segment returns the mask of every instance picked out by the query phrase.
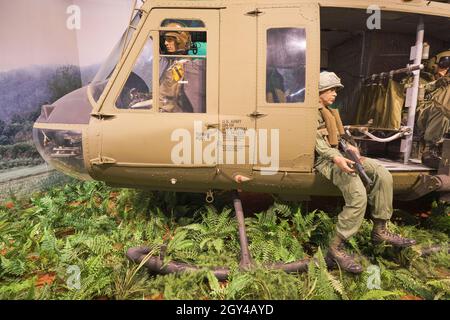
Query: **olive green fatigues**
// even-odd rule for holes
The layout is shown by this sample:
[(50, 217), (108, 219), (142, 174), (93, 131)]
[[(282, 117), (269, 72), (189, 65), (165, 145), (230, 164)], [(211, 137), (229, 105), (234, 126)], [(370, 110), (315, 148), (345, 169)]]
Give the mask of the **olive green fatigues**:
[(392, 215), (393, 187), (393, 181), (390, 172), (373, 159), (367, 158), (363, 161), (363, 166), (368, 175), (375, 182), (368, 195), (359, 175), (344, 173), (332, 160), (334, 156), (342, 156), (338, 149), (331, 147), (323, 133), (323, 130), (318, 129), (324, 127), (324, 119), (319, 111), (319, 119), (315, 150), (316, 154), (315, 169), (326, 178), (341, 190), (345, 201), (345, 205), (342, 211), (339, 215), (336, 230), (343, 238), (347, 239), (356, 233), (359, 229), (361, 225), (365, 214), (367, 203), (371, 206), (371, 213), (373, 218), (386, 220), (390, 219)]
[(178, 59), (173, 61), (169, 61), (169, 64), (167, 68), (162, 74), (160, 78), (160, 108), (162, 112), (183, 112), (183, 108), (182, 104), (180, 100), (180, 93), (182, 85), (180, 85), (180, 81), (184, 79), (185, 68), (184, 66), (188, 60), (182, 59)]
[(450, 76), (447, 75), (437, 80), (432, 81), (425, 85), (425, 99), (419, 104), (417, 114), (418, 112), (416, 124), (419, 131), (423, 134), (423, 138), (426, 144), (435, 145), (440, 142), (444, 136), (448, 131), (450, 126), (449, 122), (450, 116)]

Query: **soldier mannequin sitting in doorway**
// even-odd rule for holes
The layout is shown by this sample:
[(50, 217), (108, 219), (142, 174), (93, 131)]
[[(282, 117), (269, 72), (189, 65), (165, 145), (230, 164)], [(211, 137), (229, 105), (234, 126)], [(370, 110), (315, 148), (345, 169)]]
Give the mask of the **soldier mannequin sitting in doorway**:
[(354, 258), (345, 251), (344, 246), (345, 241), (358, 232), (364, 218), (367, 204), (371, 205), (371, 214), (373, 219), (372, 242), (377, 243), (385, 243), (398, 247), (406, 247), (416, 244), (415, 240), (404, 238), (387, 230), (387, 223), (392, 215), (393, 209), (392, 205), (393, 199), (393, 181), (390, 172), (375, 160), (360, 156), (358, 148), (349, 144), (348, 147), (355, 152), (360, 159), (366, 172), (374, 183), (368, 194), (359, 176), (355, 175), (355, 170), (351, 167), (354, 162), (342, 156), (335, 142), (342, 138), (336, 128), (343, 125), (339, 116), (333, 114), (329, 107), (334, 102), (337, 95), (337, 91), (343, 87), (340, 80), (335, 73), (323, 71), (320, 75), (319, 90), (319, 119), (315, 150), (316, 152), (315, 169), (340, 189), (345, 201), (345, 206), (339, 215), (334, 236), (330, 243), (328, 252), (326, 257), (329, 263), (338, 263), (342, 269), (352, 273), (361, 273), (363, 268)]

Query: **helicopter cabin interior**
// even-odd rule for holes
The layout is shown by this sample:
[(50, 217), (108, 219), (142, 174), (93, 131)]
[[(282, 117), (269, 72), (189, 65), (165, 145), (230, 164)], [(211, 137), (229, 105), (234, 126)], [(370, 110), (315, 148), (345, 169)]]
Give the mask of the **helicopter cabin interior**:
[[(422, 170), (427, 169), (420, 164), (420, 137), (415, 129), (409, 165), (403, 165), (403, 154), (401, 150), (401, 139), (385, 142), (374, 141), (359, 130), (362, 126), (378, 138), (387, 140), (407, 124), (406, 91), (413, 81), (411, 72), (393, 73), (397, 70), (404, 68), (409, 64), (413, 64), (413, 58), (410, 54), (412, 48), (416, 43), (417, 27), (420, 19), (418, 14), (383, 11), (380, 16), (380, 28), (368, 29), (366, 24), (370, 15), (363, 9), (321, 7), (320, 15), (321, 31), (321, 70), (333, 71), (340, 77), (344, 87), (338, 94), (334, 107), (339, 109), (344, 126), (349, 125), (353, 127), (352, 133), (364, 154), (377, 158), (392, 171), (413, 170)], [(429, 59), (439, 52), (450, 49), (449, 19), (444, 17), (425, 15), (423, 19), (424, 29), (424, 51), (429, 50)], [(421, 62), (426, 66), (426, 59)]]

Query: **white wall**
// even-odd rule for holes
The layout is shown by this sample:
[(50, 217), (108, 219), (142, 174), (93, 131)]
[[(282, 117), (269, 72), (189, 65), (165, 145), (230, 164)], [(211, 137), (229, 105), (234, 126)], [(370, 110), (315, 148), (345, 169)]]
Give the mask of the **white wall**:
[[(131, 11), (131, 0), (0, 0), (0, 72), (34, 65), (61, 64), (70, 64), (85, 66), (99, 63), (104, 60), (127, 26)], [(72, 5), (79, 6), (81, 14), (80, 18), (81, 26), (80, 30), (68, 30), (66, 21), (71, 18), (66, 9)]]

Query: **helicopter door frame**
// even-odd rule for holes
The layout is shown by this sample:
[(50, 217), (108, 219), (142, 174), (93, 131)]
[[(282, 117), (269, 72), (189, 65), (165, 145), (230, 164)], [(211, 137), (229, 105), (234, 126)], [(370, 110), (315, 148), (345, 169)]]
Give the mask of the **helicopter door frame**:
[[(313, 168), (318, 111), (318, 84), (320, 69), (320, 14), (318, 2), (309, 4), (300, 4), (293, 7), (260, 7), (256, 10), (261, 12), (257, 17), (257, 31), (258, 45), (257, 62), (258, 66), (257, 93), (257, 111), (252, 115), (256, 120), (257, 133), (265, 129), (269, 138), (272, 130), (279, 130), (279, 168), (273, 168), (265, 163), (261, 163), (260, 158), (264, 155), (259, 155), (257, 163), (253, 168), (254, 171), (303, 172), (312, 172)], [(269, 103), (266, 88), (267, 50), (268, 30), (278, 28), (299, 28), (304, 30), (306, 45), (304, 100), (290, 103), (278, 100), (278, 103)], [(273, 138), (268, 140), (273, 158), (275, 144)], [(305, 44), (296, 42), (303, 47)]]
[[(131, 49), (118, 67), (119, 71), (105, 100), (103, 111), (109, 116), (101, 119), (100, 130), (102, 135), (97, 138), (100, 143), (98, 159), (108, 159), (94, 167), (124, 167), (128, 176), (138, 184), (140, 179), (145, 179), (145, 174), (129, 168), (155, 168), (158, 172), (152, 172), (153, 181), (156, 174), (163, 174), (161, 168), (169, 168), (178, 170), (182, 173), (185, 181), (189, 180), (190, 173), (203, 176), (204, 181), (212, 180), (216, 174), (217, 156), (207, 163), (203, 157), (199, 160), (195, 151), (199, 144), (202, 149), (219, 141), (209, 141), (205, 134), (210, 129), (209, 125), (218, 123), (219, 33), (220, 10), (216, 8), (202, 9), (153, 8), (149, 13), (143, 26), (136, 36)], [(205, 28), (184, 28), (179, 30), (194, 31), (207, 31), (206, 86), (206, 113), (176, 113), (158, 112), (160, 102), (158, 98), (152, 99), (153, 105), (150, 110), (138, 109), (119, 109), (115, 105), (129, 77), (142, 50), (150, 37), (153, 41), (153, 62), (159, 61), (160, 56), (159, 47), (159, 36), (161, 31), (168, 28), (161, 27), (161, 22), (167, 19), (180, 19), (201, 20), (205, 23)], [(175, 163), (172, 156), (177, 145), (183, 144), (178, 140), (174, 140), (175, 132), (190, 133), (191, 163)], [(159, 93), (159, 63), (153, 63), (152, 78), (158, 81), (152, 81), (153, 97), (158, 97)], [(102, 172), (94, 169), (96, 175)], [(180, 153), (184, 156), (185, 150)]]

